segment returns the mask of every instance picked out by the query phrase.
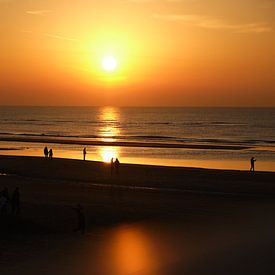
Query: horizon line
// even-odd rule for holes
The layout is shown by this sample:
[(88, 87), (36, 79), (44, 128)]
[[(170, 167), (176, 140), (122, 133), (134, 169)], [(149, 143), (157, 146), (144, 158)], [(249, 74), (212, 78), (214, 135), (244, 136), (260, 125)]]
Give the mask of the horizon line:
[(127, 108), (275, 108), (275, 105), (265, 106), (256, 106), (230, 105), (212, 105), (207, 106), (201, 105), (107, 105), (109, 104), (103, 105), (38, 105), (31, 105), (17, 104), (13, 105), (7, 104), (0, 104), (0, 107), (84, 107), (90, 107), (95, 108), (106, 107)]

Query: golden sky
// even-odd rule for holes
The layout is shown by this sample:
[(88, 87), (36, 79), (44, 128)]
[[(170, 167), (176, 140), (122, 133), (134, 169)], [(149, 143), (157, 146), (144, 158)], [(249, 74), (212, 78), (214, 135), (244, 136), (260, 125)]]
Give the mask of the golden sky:
[[(275, 0), (269, 0), (124, 0), (101, 1), (86, 0), (0, 0), (0, 33), (1, 37), (0, 50), (0, 105), (84, 105), (147, 106), (275, 106)], [(105, 56), (112, 56), (117, 61), (117, 67), (110, 72), (102, 67), (102, 62)]]

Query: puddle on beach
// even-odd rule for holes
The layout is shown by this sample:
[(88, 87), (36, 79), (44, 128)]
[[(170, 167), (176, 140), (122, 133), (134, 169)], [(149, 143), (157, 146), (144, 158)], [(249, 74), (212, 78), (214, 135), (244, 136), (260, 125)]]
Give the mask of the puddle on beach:
[[(266, 245), (266, 241), (274, 240), (272, 230), (267, 230), (262, 226), (255, 224), (238, 226), (230, 228), (222, 227), (212, 229), (208, 227), (194, 228), (194, 232), (183, 225), (178, 224), (138, 223), (139, 224), (117, 226), (109, 230), (100, 233), (103, 235), (92, 234), (83, 240), (81, 245), (76, 249), (83, 254), (76, 265), (78, 272), (72, 273), (72, 275), (77, 274), (88, 275), (92, 274), (97, 275), (180, 275), (184, 274), (188, 275), (209, 274), (223, 274), (235, 263), (231, 270), (237, 271), (232, 273), (239, 274), (239, 271), (243, 270), (243, 274), (249, 274), (245, 271), (261, 268), (262, 261), (243, 267), (243, 260), (249, 262), (253, 257), (260, 258), (268, 263), (275, 249), (273, 245)], [(254, 226), (254, 232), (247, 234), (247, 230), (252, 225)], [(264, 231), (266, 234), (265, 238), (257, 236)], [(230, 255), (227, 251), (231, 251)]]
[(104, 230), (97, 233), (91, 233), (83, 237), (82, 242), (70, 246), (78, 255), (71, 260), (65, 259), (65, 262), (70, 262), (72, 265), (69, 272), (66, 270), (58, 274), (67, 274), (74, 275), (78, 274), (87, 275), (93, 274), (94, 275), (168, 275), (167, 271), (171, 270), (171, 266), (178, 266), (183, 267), (186, 260), (188, 260), (188, 255), (185, 251), (184, 239), (179, 232), (176, 233), (177, 239), (174, 238), (175, 231), (172, 232), (164, 226), (160, 228), (156, 225), (145, 225), (141, 223), (132, 225), (119, 225), (110, 230)]
[(23, 270), (28, 270), (28, 275), (35, 275), (39, 274), (48, 275), (53, 274), (68, 275), (173, 275), (228, 274), (227, 270), (231, 270), (230, 274), (259, 274), (263, 267), (267, 267), (265, 274), (274, 274), (267, 271), (275, 267), (272, 260), (275, 251), (273, 230), (274, 222), (262, 223), (270, 219), (260, 217), (260, 220), (239, 224), (215, 225), (199, 225), (192, 227), (176, 222), (172, 223), (153, 223), (143, 222), (131, 224), (127, 224), (95, 229), (82, 236), (78, 234), (70, 236), (54, 236), (54, 240), (46, 236), (44, 240), (38, 239), (41, 244), (34, 246), (28, 250), (22, 248), (22, 253), (27, 253), (25, 261), (19, 261), (14, 265), (9, 265), (3, 274), (12, 275), (22, 274)]
[[(167, 233), (167, 235), (157, 231), (158, 228), (147, 228), (140, 225), (136, 225), (134, 226), (120, 226), (113, 230), (107, 235), (107, 239), (103, 241), (102, 245), (98, 252), (98, 257), (101, 271), (98, 273), (120, 275), (129, 274), (138, 274), (143, 275), (147, 274), (156, 275), (163, 275), (162, 271), (164, 267), (178, 261), (180, 261), (183, 266), (184, 262), (184, 252), (183, 254), (184, 245), (180, 245), (176, 247), (172, 239), (172, 235)], [(178, 240), (180, 244), (184, 240)], [(107, 265), (105, 259), (109, 259)]]

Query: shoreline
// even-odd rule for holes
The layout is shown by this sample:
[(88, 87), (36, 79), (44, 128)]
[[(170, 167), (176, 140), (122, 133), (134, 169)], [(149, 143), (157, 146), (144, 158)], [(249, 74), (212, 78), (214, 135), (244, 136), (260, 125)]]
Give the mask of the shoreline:
[(71, 139), (44, 137), (46, 138), (40, 137), (5, 137), (1, 136), (0, 141), (11, 141), (15, 142), (36, 143), (44, 143), (48, 144), (50, 143), (61, 144), (82, 145), (105, 146), (110, 146), (133, 147), (157, 148), (173, 148), (178, 149), (176, 148), (195, 149), (205, 149), (210, 150), (208, 149), (229, 150), (241, 150), (254, 148), (252, 146), (230, 145), (214, 145), (206, 144), (208, 145), (200, 144), (182, 144), (170, 143), (148, 142), (139, 142), (123, 141), (125, 142), (117, 141), (101, 141), (78, 139)]
[[(108, 154), (113, 154), (113, 157), (117, 157), (124, 163), (130, 164), (147, 165), (170, 167), (180, 167), (199, 168), (208, 169), (249, 171), (249, 161), (246, 159), (227, 159), (205, 158), (200, 159), (198, 158), (175, 158), (171, 157), (163, 158), (151, 156), (148, 153), (143, 156), (131, 156), (130, 150), (125, 154), (125, 148), (121, 147), (103, 146), (96, 146), (92, 147), (88, 147), (88, 153), (86, 156), (86, 160), (90, 161), (109, 162), (109, 160), (107, 160)], [(7, 156), (17, 156), (22, 157), (26, 156), (31, 157), (41, 157), (43, 153), (42, 150), (45, 144), (33, 143), (35, 144), (29, 144), (24, 147), (24, 144), (20, 143), (11, 148), (11, 145), (2, 145), (5, 147), (0, 147), (0, 155)], [(61, 147), (65, 145), (52, 144), (55, 158), (60, 158), (76, 160), (82, 160), (83, 158), (82, 147), (76, 148), (71, 148)], [(268, 172), (275, 172), (275, 162), (262, 160), (257, 162), (256, 169), (257, 171)]]
[[(117, 157), (124, 163), (132, 164), (164, 166), (167, 167), (183, 167), (226, 170), (235, 170), (248, 171), (250, 166), (249, 159), (239, 158), (241, 159), (205, 158), (173, 158), (173, 155), (166, 158), (162, 158), (154, 156), (151, 157), (148, 152), (142, 156), (136, 155), (138, 156), (131, 155), (130, 151), (125, 151), (127, 147), (97, 146), (92, 147), (88, 146), (88, 153), (86, 156), (86, 160), (93, 161), (99, 161), (108, 162), (107, 158), (111, 155), (116, 158)], [(6, 144), (0, 145), (0, 154), (8, 156), (20, 156), (41, 157), (43, 153), (43, 148), (45, 144), (40, 143), (27, 144), (24, 148), (24, 143), (14, 144), (10, 144)], [(54, 151), (54, 157), (75, 160), (83, 160), (83, 152), (82, 154), (83, 147), (79, 146), (74, 148), (65, 148), (69, 145), (60, 145), (52, 143), (51, 145)], [(275, 172), (275, 162), (273, 161), (260, 160), (256, 166), (256, 170), (266, 172)], [(158, 149), (162, 151), (166, 149)], [(155, 150), (152, 148), (148, 150)], [(176, 150), (175, 148), (170, 150)]]

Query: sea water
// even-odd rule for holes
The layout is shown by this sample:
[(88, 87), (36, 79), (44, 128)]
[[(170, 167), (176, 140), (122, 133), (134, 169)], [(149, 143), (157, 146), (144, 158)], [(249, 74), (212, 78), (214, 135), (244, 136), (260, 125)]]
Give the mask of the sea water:
[[(190, 166), (235, 169), (249, 169), (249, 159), (253, 156), (257, 159), (256, 169), (275, 171), (275, 108), (190, 108), (136, 107), (6, 107), (0, 106), (0, 140), (1, 154), (34, 155), (42, 155), (44, 145), (53, 148), (56, 157), (82, 158), (83, 145), (72, 144), (69, 140), (93, 141), (103, 141), (105, 146), (99, 146), (91, 145), (87, 146), (88, 159), (108, 161), (113, 157), (117, 157), (123, 162), (183, 166)], [(147, 143), (149, 147), (127, 147), (122, 145), (128, 142)], [(243, 147), (245, 149), (216, 149), (216, 145)], [(174, 148), (159, 148), (158, 144), (172, 144)], [(43, 138), (43, 143), (34, 143), (32, 138)], [(204, 149), (194, 149), (191, 145), (206, 145)], [(109, 146), (107, 142), (120, 142), (120, 146)], [(66, 141), (67, 144), (58, 144), (58, 140)], [(191, 148), (180, 148), (182, 145), (190, 145)], [(13, 141), (2, 141), (12, 137)], [(3, 150), (8, 148), (16, 150)], [(51, 140), (51, 144), (45, 143)]]

